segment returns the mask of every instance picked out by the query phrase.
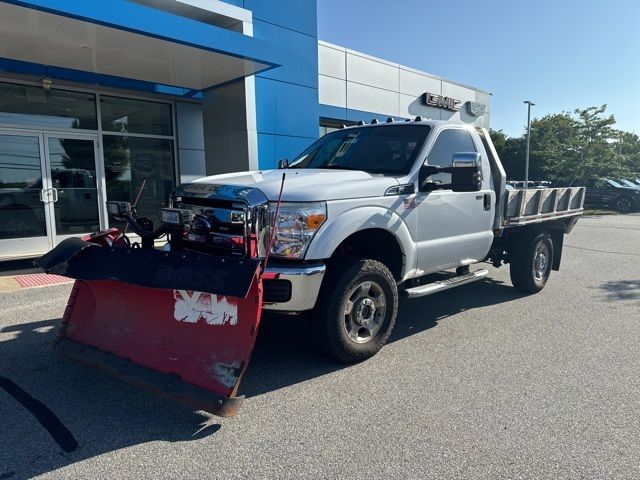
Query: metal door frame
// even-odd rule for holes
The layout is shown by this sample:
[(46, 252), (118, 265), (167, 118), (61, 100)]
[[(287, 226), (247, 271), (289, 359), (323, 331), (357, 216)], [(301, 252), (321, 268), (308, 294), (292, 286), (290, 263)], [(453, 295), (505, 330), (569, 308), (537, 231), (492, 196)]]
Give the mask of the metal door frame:
[[(98, 218), (100, 230), (106, 228), (106, 206), (104, 194), (106, 190), (104, 170), (102, 163), (102, 156), (100, 150), (99, 134), (71, 133), (44, 131), (41, 134), (46, 171), (47, 183), (52, 194), (56, 189), (53, 186), (53, 182), (51, 176), (51, 163), (49, 147), (49, 139), (72, 139), (93, 141), (94, 147), (94, 158), (96, 182), (96, 191)], [(57, 195), (54, 195), (50, 202), (47, 202), (47, 208), (46, 215), (50, 223), (49, 237), (50, 235), (50, 248), (55, 247), (58, 243), (66, 238), (72, 237), (76, 237), (80, 234), (58, 235), (56, 230), (55, 213), (55, 207), (54, 205), (57, 200)]]
[(50, 138), (59, 139), (76, 139), (93, 141), (97, 197), (98, 219), (101, 230), (107, 227), (106, 197), (105, 198), (106, 184), (100, 138), (98, 133), (81, 133), (44, 130), (32, 130), (0, 127), (0, 135), (35, 138), (38, 142), (38, 147), (40, 159), (40, 171), (42, 182), (41, 196), (46, 232), (46, 236), (15, 238), (0, 240), (0, 260), (32, 257), (43, 253), (51, 249), (62, 240), (71, 236), (75, 236), (79, 234), (57, 235), (55, 223), (54, 192), (51, 175), (51, 166), (48, 142)]
[(32, 237), (20, 237), (0, 240), (0, 260), (5, 259), (9, 259), (30, 257), (52, 248), (51, 223), (51, 219), (48, 213), (48, 208), (47, 203), (43, 199), (43, 193), (51, 187), (46, 174), (47, 169), (45, 157), (44, 142), (44, 136), (42, 132), (7, 128), (0, 128), (0, 135), (8, 136), (27, 137), (36, 138), (38, 142), (38, 147), (40, 159), (40, 171), (42, 183), (41, 196), (46, 232), (44, 236)]

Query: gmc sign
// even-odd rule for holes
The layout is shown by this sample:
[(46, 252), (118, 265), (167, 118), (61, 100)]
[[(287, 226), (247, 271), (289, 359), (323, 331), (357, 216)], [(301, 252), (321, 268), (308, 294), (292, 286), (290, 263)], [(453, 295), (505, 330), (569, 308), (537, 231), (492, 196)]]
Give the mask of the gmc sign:
[(422, 96), (422, 103), (428, 106), (445, 109), (453, 111), (459, 111), (461, 107), (461, 101), (457, 99), (436, 94), (428, 92), (425, 92)]

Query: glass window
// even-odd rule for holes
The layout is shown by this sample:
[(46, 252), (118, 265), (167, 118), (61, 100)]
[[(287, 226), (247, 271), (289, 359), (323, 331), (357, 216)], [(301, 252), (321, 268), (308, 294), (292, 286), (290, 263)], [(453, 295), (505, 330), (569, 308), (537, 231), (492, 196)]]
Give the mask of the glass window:
[(38, 137), (9, 135), (0, 135), (0, 239), (46, 236), (46, 230), (43, 204), (39, 197), (42, 186), (40, 150)]
[(380, 174), (400, 175), (408, 172), (413, 163), (421, 145), (430, 131), (430, 127), (422, 125), (397, 125), (377, 128), (366, 127), (343, 129), (327, 134), (308, 148), (291, 164), (291, 168), (314, 168), (354, 170), (360, 170)]
[[(160, 225), (159, 214), (159, 209), (167, 206), (167, 202), (174, 185), (174, 165), (173, 140), (119, 136), (103, 135), (105, 173), (107, 193), (107, 199), (134, 202), (141, 188), (142, 190), (137, 205), (138, 214), (152, 219), (156, 226)], [(123, 227), (112, 220), (109, 225)]]
[(102, 129), (105, 131), (172, 136), (171, 105), (163, 103), (106, 96), (102, 95), (101, 102)]
[(99, 230), (99, 220), (96, 181), (95, 148), (93, 140), (83, 139), (56, 138), (50, 137), (48, 141), (48, 151), (51, 169), (51, 176), (52, 186), (57, 189), (58, 199), (54, 204), (56, 229), (57, 235), (75, 234)]
[[(471, 136), (467, 131), (459, 129), (448, 129), (439, 134), (427, 158), (428, 165), (434, 165), (444, 167), (452, 166), (453, 155), (457, 153), (470, 152), (477, 152)], [(451, 182), (451, 174), (447, 173), (442, 173), (430, 176), (430, 181), (446, 184)]]
[(0, 124), (33, 126), (49, 128), (97, 129), (97, 120), (95, 95), (91, 94), (52, 89), (48, 91), (41, 87), (4, 83), (0, 83)]

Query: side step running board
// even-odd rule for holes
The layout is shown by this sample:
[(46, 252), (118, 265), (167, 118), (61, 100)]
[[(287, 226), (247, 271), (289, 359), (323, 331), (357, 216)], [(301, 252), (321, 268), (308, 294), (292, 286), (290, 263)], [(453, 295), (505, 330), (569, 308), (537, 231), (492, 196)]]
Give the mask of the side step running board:
[(438, 281), (431, 283), (407, 289), (404, 292), (407, 297), (412, 298), (420, 297), (433, 294), (442, 291), (460, 286), (469, 283), (482, 279), (488, 275), (488, 270), (484, 269), (480, 269), (463, 275), (450, 278), (446, 280)]

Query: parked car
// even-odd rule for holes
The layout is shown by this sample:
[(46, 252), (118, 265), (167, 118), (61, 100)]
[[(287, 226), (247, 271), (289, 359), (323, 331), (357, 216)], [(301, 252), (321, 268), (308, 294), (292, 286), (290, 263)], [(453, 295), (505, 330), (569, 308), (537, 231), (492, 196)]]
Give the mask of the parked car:
[(634, 187), (623, 185), (611, 179), (594, 179), (586, 182), (586, 192), (585, 205), (593, 207), (605, 207), (612, 208), (621, 213), (628, 213), (633, 211), (640, 207), (640, 187)]
[(638, 180), (635, 181), (626, 179), (622, 179), (618, 182), (626, 186), (628, 186), (634, 188), (640, 188), (640, 181)]

